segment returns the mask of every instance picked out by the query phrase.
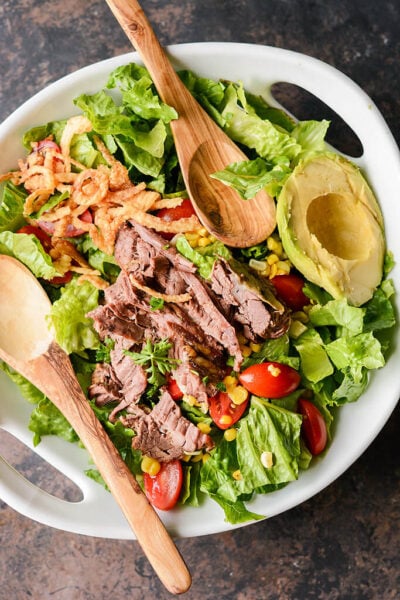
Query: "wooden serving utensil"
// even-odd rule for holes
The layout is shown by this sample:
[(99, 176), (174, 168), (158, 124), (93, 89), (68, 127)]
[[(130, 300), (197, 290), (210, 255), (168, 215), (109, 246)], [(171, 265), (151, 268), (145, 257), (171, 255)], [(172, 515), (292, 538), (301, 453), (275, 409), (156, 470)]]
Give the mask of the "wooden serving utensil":
[(80, 387), (68, 356), (55, 341), (46, 319), (51, 306), (49, 299), (38, 281), (24, 265), (17, 260), (8, 256), (0, 255), (0, 358), (40, 389), (55, 405), (67, 419), (88, 451), (135, 534), (138, 541), (160, 579), (171, 593), (178, 594), (187, 591), (191, 584), (191, 576), (182, 558), (159, 517), (149, 502), (95, 415)]
[(228, 245), (236, 247), (248, 247), (264, 241), (272, 232), (275, 226), (275, 206), (271, 197), (264, 191), (259, 191), (253, 199), (243, 200), (234, 189), (209, 176), (231, 164), (248, 159), (244, 154), (216, 124), (201, 107), (180, 80), (158, 40), (139, 3), (135, 0), (106, 0), (110, 8), (131, 42), (140, 55), (151, 76), (160, 96), (165, 103), (175, 108), (178, 114), (178, 119), (172, 121), (171, 126), (179, 161), (187, 191), (198, 216), (203, 225), (217, 238)]

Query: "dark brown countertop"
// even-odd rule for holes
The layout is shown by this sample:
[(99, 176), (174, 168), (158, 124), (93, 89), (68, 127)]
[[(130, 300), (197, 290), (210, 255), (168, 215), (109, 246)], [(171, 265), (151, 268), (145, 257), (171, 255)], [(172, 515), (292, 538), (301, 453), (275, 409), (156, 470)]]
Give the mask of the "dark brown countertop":
[[(195, 600), (263, 600), (393, 600), (400, 597), (400, 518), (399, 411), (398, 407), (375, 441), (347, 472), (318, 495), (290, 511), (266, 521), (230, 532), (190, 539), (180, 539), (177, 543), (193, 574), (193, 586), (185, 597)], [(251, 0), (221, 1), (142, 0), (143, 7), (164, 44), (204, 41), (228, 41), (256, 43), (288, 48), (319, 58), (335, 66), (355, 80), (374, 100), (400, 143), (400, 8), (397, 0)], [(16, 600), (87, 600), (107, 598), (162, 599), (171, 597), (154, 575), (136, 542), (97, 539), (63, 532), (32, 522), (0, 502), (0, 598)], [(2, 0), (0, 7), (0, 121), (6, 117), (24, 101), (48, 83), (87, 64), (132, 50), (103, 0)], [(25, 448), (3, 439), (3, 450), (18, 469), (56, 495), (73, 497), (62, 478), (50, 471)]]

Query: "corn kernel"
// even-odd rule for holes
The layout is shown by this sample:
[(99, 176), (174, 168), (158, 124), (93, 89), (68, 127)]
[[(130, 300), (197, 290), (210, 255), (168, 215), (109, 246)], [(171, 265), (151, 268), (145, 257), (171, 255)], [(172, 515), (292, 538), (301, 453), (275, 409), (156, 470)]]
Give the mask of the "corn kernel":
[(277, 275), (277, 271), (278, 271), (276, 264), (277, 263), (275, 263), (271, 265), (269, 274), (269, 278), (272, 279)]
[(261, 455), (260, 458), (262, 465), (266, 468), (271, 468), (273, 465), (273, 456), (272, 452), (268, 451), (264, 451)]
[(202, 452), (197, 453), (199, 454), (194, 454), (191, 459), (191, 462), (197, 463), (196, 462), (202, 461), (203, 456)]
[(200, 237), (198, 241), (198, 247), (205, 247), (211, 244), (211, 240), (207, 237)]
[(202, 456), (202, 461), (203, 463), (208, 462), (206, 461), (210, 458), (210, 454), (208, 453), (204, 453)]
[(227, 389), (233, 387), (234, 387), (237, 385), (237, 381), (236, 377), (229, 375), (228, 375), (224, 377), (223, 382), (225, 386)]
[(202, 227), (198, 229), (197, 232), (201, 237), (209, 237), (209, 233), (207, 229), (203, 227)]
[(290, 264), (286, 261), (278, 261), (276, 264), (278, 270), (278, 274), (286, 274), (290, 273)]
[(281, 242), (280, 242), (273, 237), (272, 236), (267, 239), (267, 246), (269, 250), (279, 255), (281, 255), (283, 251), (283, 248)]
[(260, 274), (265, 277), (269, 277), (270, 271), (270, 266), (267, 262), (265, 268)]
[(232, 477), (236, 480), (240, 480), (242, 479), (242, 475), (240, 471), (241, 470), (237, 470), (232, 473)]
[(244, 403), (247, 399), (248, 397), (248, 392), (243, 386), (239, 385), (233, 389), (228, 392), (229, 397), (235, 405), (240, 405)]
[(141, 470), (145, 473), (150, 474), (148, 475), (155, 476), (159, 472), (161, 467), (160, 463), (156, 459), (146, 456), (144, 456), (141, 463)]
[(269, 364), (267, 368), (268, 372), (274, 377), (278, 377), (281, 373), (281, 369), (278, 367), (272, 364)]
[(252, 351), (250, 347), (246, 345), (241, 345), (240, 347), (243, 357), (247, 358), (248, 357), (251, 355)]
[(247, 342), (247, 338), (242, 334), (244, 333), (239, 332), (237, 335), (237, 337), (239, 344), (245, 344)]
[(187, 232), (186, 231), (185, 236), (188, 241), (193, 240), (199, 240), (197, 239), (201, 236), (200, 235), (198, 231), (193, 231), (195, 232)]
[(231, 429), (226, 429), (224, 432), (224, 439), (229, 442), (235, 440), (237, 436), (237, 430), (234, 428), (229, 428)]
[(271, 266), (279, 261), (279, 258), (275, 253), (271, 254), (267, 257), (267, 261), (270, 266)]
[(182, 400), (192, 406), (194, 406), (197, 404), (197, 400), (193, 395), (185, 394), (184, 394), (182, 398)]
[(211, 429), (210, 425), (208, 423), (204, 422), (199, 422), (197, 425), (198, 429), (203, 433), (206, 434), (210, 433)]
[(250, 346), (251, 350), (254, 352), (259, 352), (262, 348), (262, 344), (259, 344), (252, 342), (251, 341)]
[(230, 415), (226, 414), (225, 414), (220, 417), (220, 423), (223, 425), (231, 425), (233, 421), (232, 417)]
[(189, 240), (188, 239), (189, 243), (189, 244), (192, 248), (196, 248), (198, 245), (199, 239), (201, 238), (197, 237), (197, 238)]
[(192, 456), (189, 454), (184, 454), (181, 460), (185, 462), (189, 462), (191, 460)]

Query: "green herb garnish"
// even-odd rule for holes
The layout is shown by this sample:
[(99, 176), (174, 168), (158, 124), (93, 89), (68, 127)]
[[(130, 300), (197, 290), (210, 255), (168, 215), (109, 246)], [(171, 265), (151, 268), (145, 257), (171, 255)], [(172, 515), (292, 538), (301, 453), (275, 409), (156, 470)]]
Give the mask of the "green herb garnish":
[(173, 370), (179, 363), (179, 361), (168, 356), (168, 353), (173, 344), (168, 339), (164, 339), (154, 343), (148, 339), (140, 352), (134, 352), (125, 350), (125, 354), (131, 358), (136, 364), (143, 366), (149, 375), (147, 382), (158, 387), (166, 383), (165, 375)]

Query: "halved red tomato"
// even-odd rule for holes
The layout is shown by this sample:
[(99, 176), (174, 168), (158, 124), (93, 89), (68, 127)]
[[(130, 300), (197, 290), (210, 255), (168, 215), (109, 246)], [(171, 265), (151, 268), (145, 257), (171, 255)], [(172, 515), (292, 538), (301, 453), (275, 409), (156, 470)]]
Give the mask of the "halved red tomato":
[(146, 496), (152, 505), (161, 510), (167, 511), (173, 508), (177, 502), (182, 488), (183, 480), (183, 470), (180, 460), (174, 460), (160, 464), (162, 469), (154, 476), (144, 473), (144, 488)]
[(175, 401), (178, 400), (182, 399), (182, 398), (184, 394), (179, 387), (176, 381), (171, 377), (169, 377), (167, 381), (167, 389), (171, 396)]
[(281, 398), (291, 393), (296, 390), (301, 380), (300, 375), (295, 369), (287, 365), (276, 362), (265, 362), (249, 366), (243, 372), (239, 374), (239, 380), (242, 386), (252, 393), (258, 396), (268, 398)]
[[(164, 208), (157, 211), (156, 216), (167, 222), (171, 222), (176, 221), (183, 218), (188, 218), (195, 214), (195, 211), (191, 202), (190, 199), (184, 199), (180, 205), (176, 207), (170, 208)], [(160, 235), (166, 239), (172, 239), (175, 234), (166, 232), (160, 232)]]
[(68, 271), (63, 275), (55, 277), (48, 282), (54, 285), (65, 285), (65, 284), (70, 282), (72, 278), (72, 273), (71, 271)]
[(209, 414), (218, 428), (224, 430), (229, 428), (241, 418), (245, 411), (248, 405), (248, 398), (242, 403), (238, 405), (234, 404), (228, 394), (225, 392), (220, 391), (214, 396), (209, 398)]
[(326, 447), (328, 437), (326, 423), (319, 409), (310, 401), (301, 397), (298, 401), (298, 412), (303, 415), (302, 432), (306, 444), (312, 455), (319, 455)]
[(274, 286), (279, 297), (288, 307), (295, 311), (301, 310), (305, 306), (309, 304), (309, 300), (303, 291), (303, 288), (305, 283), (302, 277), (293, 273), (285, 275), (278, 275), (271, 279), (271, 281)]

